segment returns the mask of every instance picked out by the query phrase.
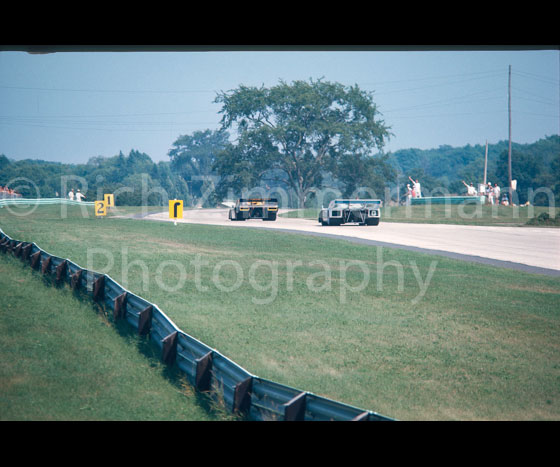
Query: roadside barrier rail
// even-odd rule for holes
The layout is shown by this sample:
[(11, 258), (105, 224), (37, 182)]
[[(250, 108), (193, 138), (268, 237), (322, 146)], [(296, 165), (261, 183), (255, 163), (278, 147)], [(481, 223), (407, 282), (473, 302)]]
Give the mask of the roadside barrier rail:
[(244, 416), (247, 420), (262, 421), (280, 420), (287, 421), (392, 421), (392, 419), (372, 411), (362, 409), (258, 377), (252, 374), (217, 351), (179, 329), (157, 306), (127, 290), (107, 275), (85, 269), (70, 260), (49, 254), (34, 243), (13, 239), (0, 229), (0, 251), (5, 254), (10, 252), (32, 268), (44, 275), (48, 275), (57, 283), (65, 283), (73, 289), (88, 296), (106, 310), (110, 310), (113, 321), (124, 320), (135, 329), (140, 336), (147, 336), (159, 350), (163, 362), (168, 365), (176, 365), (185, 375), (190, 384), (198, 391), (209, 393), (213, 399), (221, 401), (229, 412)]
[(82, 201), (72, 200), (65, 198), (38, 198), (34, 199), (28, 198), (5, 198), (0, 200), (0, 207), (8, 206), (13, 205), (48, 205), (59, 204), (76, 205), (80, 205), (93, 206), (95, 203), (92, 201)]

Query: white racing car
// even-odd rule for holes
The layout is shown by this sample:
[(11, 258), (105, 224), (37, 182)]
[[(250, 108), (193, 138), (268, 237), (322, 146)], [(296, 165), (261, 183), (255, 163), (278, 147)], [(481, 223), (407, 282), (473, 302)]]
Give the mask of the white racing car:
[(380, 220), (381, 200), (367, 199), (335, 199), (330, 202), (327, 208), (322, 208), (319, 214), (318, 220), (323, 226), (330, 225), (339, 225), (347, 223), (357, 223), (360, 225), (378, 225)]

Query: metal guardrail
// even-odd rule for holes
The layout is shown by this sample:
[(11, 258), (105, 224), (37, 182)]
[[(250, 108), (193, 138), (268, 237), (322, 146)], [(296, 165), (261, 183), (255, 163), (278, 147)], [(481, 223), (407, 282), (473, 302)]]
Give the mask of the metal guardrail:
[(12, 239), (0, 229), (0, 251), (4, 253), (11, 252), (35, 270), (49, 276), (58, 283), (67, 283), (71, 288), (83, 293), (112, 313), (113, 321), (125, 320), (142, 336), (148, 336), (160, 352), (162, 361), (168, 365), (176, 365), (185, 375), (190, 384), (199, 391), (208, 392), (215, 399), (223, 402), (228, 411), (245, 416), (248, 420), (261, 421), (281, 420), (288, 421), (392, 421), (393, 419), (371, 411), (361, 409), (304, 391), (267, 380), (252, 374), (217, 351), (179, 329), (157, 306), (127, 290), (107, 275), (85, 269), (70, 260), (49, 254), (34, 243)]
[(411, 205), (442, 204), (447, 205), (470, 204), (480, 204), (485, 205), (486, 196), (441, 196), (439, 197), (431, 197), (413, 198), (409, 201)]
[(0, 200), (0, 207), (11, 205), (41, 205), (58, 204), (77, 205), (81, 205), (92, 206), (95, 204), (93, 201), (89, 202), (85, 201), (80, 201), (72, 200), (64, 198), (38, 198), (34, 199), (28, 198), (5, 198)]

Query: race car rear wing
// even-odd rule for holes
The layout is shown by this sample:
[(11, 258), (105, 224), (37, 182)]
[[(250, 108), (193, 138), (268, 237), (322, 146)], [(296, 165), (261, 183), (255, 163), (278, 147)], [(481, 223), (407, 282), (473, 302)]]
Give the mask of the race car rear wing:
[(271, 203), (278, 203), (278, 200), (275, 198), (249, 198), (245, 199), (240, 197), (239, 202), (240, 203), (247, 203), (253, 205), (261, 205)]

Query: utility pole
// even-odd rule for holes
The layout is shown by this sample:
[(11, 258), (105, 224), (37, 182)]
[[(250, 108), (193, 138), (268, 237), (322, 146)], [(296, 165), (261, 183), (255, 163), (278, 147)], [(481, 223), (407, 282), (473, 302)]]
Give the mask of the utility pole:
[(511, 143), (512, 145), (511, 136), (512, 123), (511, 114), (511, 65), (509, 65), (508, 91), (508, 107), (509, 129), (509, 133), (508, 156), (508, 179), (509, 185), (508, 183), (509, 201), (510, 205), (514, 204), (513, 203), (512, 192), (512, 176)]
[(487, 167), (488, 149), (488, 142), (486, 139), (485, 161), (484, 166), (484, 180), (483, 182), (486, 187), (487, 181)]
[(397, 206), (400, 206), (400, 175), (401, 175), (400, 171), (397, 171), (397, 177), (396, 175), (397, 181)]

